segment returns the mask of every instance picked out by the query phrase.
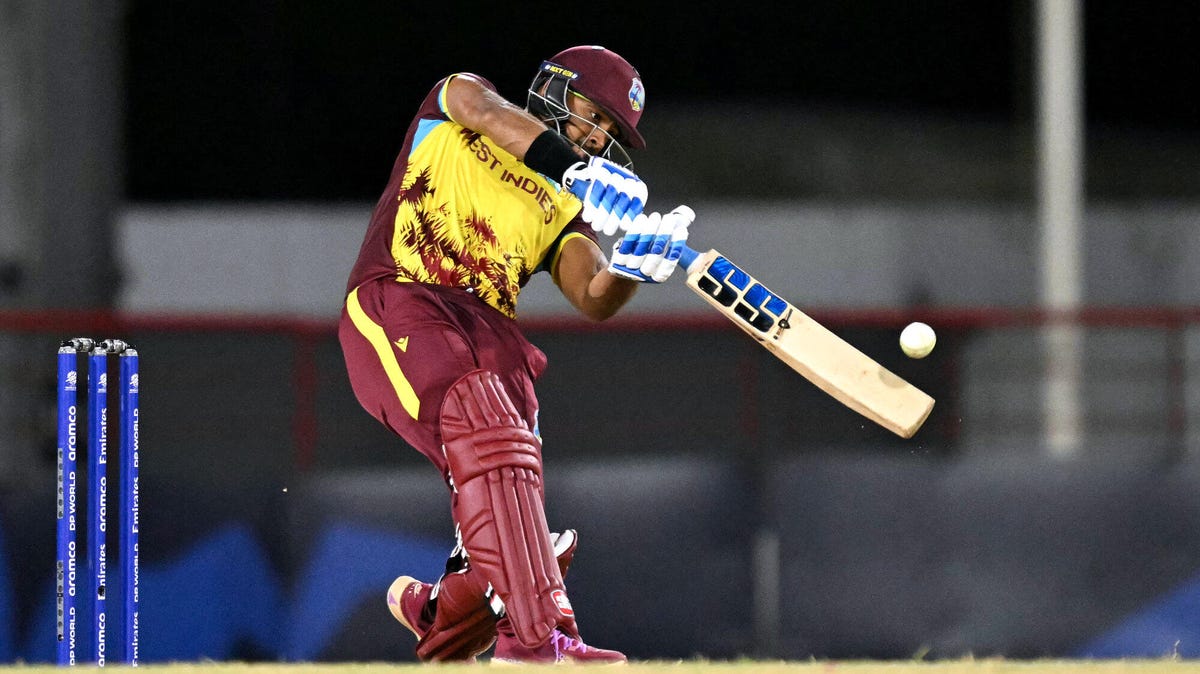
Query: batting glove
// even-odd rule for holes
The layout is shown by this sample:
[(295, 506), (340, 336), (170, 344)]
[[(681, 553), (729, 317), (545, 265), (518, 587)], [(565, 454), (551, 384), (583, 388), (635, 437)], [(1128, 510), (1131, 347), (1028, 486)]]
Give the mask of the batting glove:
[(582, 217), (596, 231), (612, 236), (620, 229), (626, 229), (643, 210), (649, 192), (645, 183), (632, 172), (608, 160), (593, 156), (587, 163), (579, 162), (564, 173), (563, 184), (583, 202)]
[(656, 213), (637, 217), (627, 230), (625, 236), (614, 243), (613, 254), (608, 269), (614, 275), (639, 282), (658, 283), (666, 281), (676, 268), (688, 236), (688, 229), (695, 217), (695, 212), (684, 204), (664, 215)]

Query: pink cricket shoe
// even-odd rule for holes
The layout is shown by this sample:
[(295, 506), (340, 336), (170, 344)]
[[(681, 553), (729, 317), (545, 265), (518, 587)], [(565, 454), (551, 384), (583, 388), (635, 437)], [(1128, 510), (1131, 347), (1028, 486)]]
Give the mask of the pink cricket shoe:
[(433, 624), (433, 617), (429, 605), (429, 599), (434, 586), (408, 576), (400, 576), (392, 583), (387, 592), (387, 604), (391, 614), (420, 640)]
[(536, 664), (590, 664), (609, 665), (624, 664), (628, 661), (625, 655), (616, 651), (589, 646), (582, 641), (555, 629), (548, 642), (535, 649), (530, 649), (522, 645), (514, 638), (502, 639), (498, 640), (491, 662), (497, 665)]

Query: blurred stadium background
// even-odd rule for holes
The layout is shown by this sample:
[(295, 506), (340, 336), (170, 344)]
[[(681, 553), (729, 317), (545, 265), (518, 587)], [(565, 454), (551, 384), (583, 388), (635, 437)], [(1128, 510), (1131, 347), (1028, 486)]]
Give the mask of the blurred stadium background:
[[(712, 314), (679, 283), (644, 290), (621, 318), (596, 326), (576, 321), (544, 276), (522, 294), (521, 321), (551, 361), (540, 393), (551, 526), (578, 528), (582, 543), (570, 580), (586, 637), (639, 658), (782, 658), (1200, 656), (1200, 160), (1198, 13), (1187, 3), (1045, 0), (899, 3), (823, 0), (791, 5), (696, 2), (564, 6), (542, 3), (0, 1), (0, 661), (49, 661), (53, 635), (54, 347), (75, 334), (127, 337), (142, 350), (143, 659), (410, 660), (412, 642), (387, 616), (382, 593), (395, 574), (437, 574), (453, 536), (442, 488), (431, 468), (360, 410), (347, 385), (333, 327), (360, 237), (418, 101), (446, 73), (477, 71), (518, 102), (540, 60), (571, 44), (602, 43), (632, 60), (646, 81), (648, 149), (635, 159), (657, 209), (688, 202), (699, 214), (692, 241), (741, 261), (767, 285), (939, 399), (926, 428), (902, 442), (837, 405)], [(941, 341), (927, 360), (905, 360), (895, 340), (909, 320), (930, 322)]]

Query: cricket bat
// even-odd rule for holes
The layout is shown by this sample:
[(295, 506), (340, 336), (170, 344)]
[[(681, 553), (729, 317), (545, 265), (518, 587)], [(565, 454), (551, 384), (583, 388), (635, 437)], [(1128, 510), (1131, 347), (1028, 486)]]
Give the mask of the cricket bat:
[(687, 269), (687, 285), (773, 354), (818, 387), (848, 407), (903, 438), (911, 438), (928, 417), (934, 404), (933, 398), (888, 370), (771, 291), (715, 250), (701, 253), (685, 246), (679, 262)]

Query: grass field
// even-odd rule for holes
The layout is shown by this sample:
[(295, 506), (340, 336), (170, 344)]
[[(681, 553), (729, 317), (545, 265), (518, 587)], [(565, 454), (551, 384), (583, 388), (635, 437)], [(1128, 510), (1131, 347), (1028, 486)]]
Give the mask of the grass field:
[[(623, 667), (601, 667), (593, 669), (615, 670), (632, 674), (947, 674), (962, 672), (969, 674), (1079, 674), (1094, 672), (1102, 674), (1172, 674), (1180, 672), (1200, 672), (1200, 662), (1170, 659), (1154, 660), (1057, 660), (1017, 661), (998, 659), (967, 659), (950, 661), (891, 661), (887, 662), (845, 661), (818, 661), (796, 662), (758, 661), (717, 662), (695, 661), (633, 663)], [(435, 671), (439, 674), (462, 674), (493, 670), (500, 672), (544, 671), (548, 666), (439, 665), (372, 663), (253, 664), (206, 662), (146, 665), (138, 667), (136, 671), (147, 674), (188, 674), (192, 672), (242, 674), (304, 674), (319, 672), (335, 674), (399, 674)], [(0, 667), (0, 671), (59, 671), (55, 667), (46, 665), (30, 666), (13, 665)], [(129, 669), (111, 665), (105, 669)]]

